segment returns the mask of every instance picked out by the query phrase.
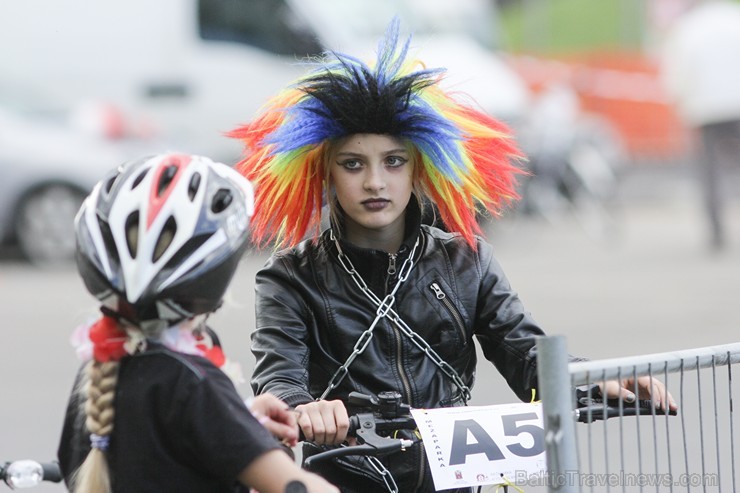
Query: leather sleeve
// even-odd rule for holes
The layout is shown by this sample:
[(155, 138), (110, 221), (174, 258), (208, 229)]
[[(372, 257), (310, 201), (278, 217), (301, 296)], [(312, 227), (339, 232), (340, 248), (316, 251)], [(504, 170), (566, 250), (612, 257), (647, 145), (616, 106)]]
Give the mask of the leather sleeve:
[(537, 389), (536, 338), (545, 334), (525, 308), (517, 293), (513, 290), (500, 265), (494, 257), (492, 247), (485, 242), (479, 240), (477, 249), (481, 281), (478, 294), (478, 310), (474, 330), (486, 358), (494, 364), (497, 369), (504, 377), (510, 387), (522, 401), (529, 402), (532, 397), (532, 389)]
[(314, 400), (308, 390), (308, 365), (309, 353), (307, 320), (311, 319), (300, 294), (298, 285), (285, 258), (277, 254), (272, 256), (257, 274), (255, 279), (256, 301), (256, 328), (252, 336), (252, 352), (257, 360), (251, 380), (252, 389), (255, 395), (270, 392), (292, 406), (309, 402)]

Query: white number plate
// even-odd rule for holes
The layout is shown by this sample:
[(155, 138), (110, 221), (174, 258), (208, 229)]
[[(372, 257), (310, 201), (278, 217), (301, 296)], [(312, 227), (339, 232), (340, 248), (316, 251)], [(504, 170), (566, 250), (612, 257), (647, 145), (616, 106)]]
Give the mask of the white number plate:
[(422, 437), (437, 490), (489, 484), (504, 484), (524, 475), (528, 477), (544, 473), (546, 469), (544, 431), (541, 403), (517, 403), (501, 405), (457, 407), (433, 409), (413, 409), (412, 413)]

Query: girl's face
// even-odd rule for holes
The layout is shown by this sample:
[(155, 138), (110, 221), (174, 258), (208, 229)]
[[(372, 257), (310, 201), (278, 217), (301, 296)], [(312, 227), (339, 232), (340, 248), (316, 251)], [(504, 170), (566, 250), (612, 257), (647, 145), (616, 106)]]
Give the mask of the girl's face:
[(355, 242), (361, 238), (393, 237), (402, 239), (404, 231), (404, 213), (412, 194), (414, 164), (402, 140), (387, 135), (369, 134), (356, 134), (344, 138), (334, 147), (330, 157), (329, 170), (337, 199), (345, 213), (345, 228), (349, 240)]

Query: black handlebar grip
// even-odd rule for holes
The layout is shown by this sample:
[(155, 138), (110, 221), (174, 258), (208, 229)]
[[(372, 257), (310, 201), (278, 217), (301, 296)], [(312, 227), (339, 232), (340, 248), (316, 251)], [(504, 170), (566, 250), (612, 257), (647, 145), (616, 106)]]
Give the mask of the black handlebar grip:
[(357, 435), (356, 434), (357, 430), (361, 428), (360, 418), (356, 415), (352, 415), (349, 419), (348, 435), (353, 436)]
[(58, 462), (52, 462), (50, 463), (43, 463), (41, 464), (43, 472), (43, 480), (45, 481), (57, 483), (62, 481), (63, 477), (60, 467)]
[(302, 482), (297, 480), (293, 480), (287, 484), (285, 489), (285, 493), (307, 493), (307, 490), (305, 486)]

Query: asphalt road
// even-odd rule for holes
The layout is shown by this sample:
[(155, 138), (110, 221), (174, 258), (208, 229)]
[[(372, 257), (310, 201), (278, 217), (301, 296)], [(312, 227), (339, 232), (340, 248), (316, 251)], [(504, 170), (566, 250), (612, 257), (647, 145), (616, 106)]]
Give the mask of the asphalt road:
[[(696, 193), (688, 176), (682, 173), (642, 172), (628, 176), (620, 207), (614, 211), (608, 233), (593, 228), (583, 217), (564, 212), (548, 219), (512, 215), (486, 228), (510, 281), (534, 316), (548, 333), (566, 335), (570, 353), (597, 359), (653, 353), (737, 342), (740, 324), (737, 306), (740, 289), (740, 203), (732, 205), (730, 244), (725, 252), (713, 253), (706, 248), (706, 236)], [(73, 328), (96, 314), (96, 307), (72, 267), (37, 269), (12, 256), (0, 260), (0, 304), (4, 341), (0, 363), (0, 461), (21, 458), (53, 459), (66, 401), (78, 363), (68, 340)], [(249, 335), (254, 322), (252, 281), (255, 271), (263, 264), (267, 255), (251, 252), (245, 257), (222, 309), (213, 317), (213, 324), (220, 334), (228, 355), (242, 365), (245, 376), (250, 374), (252, 359), (249, 349)], [(492, 366), (482, 361), (472, 404), (511, 403), (516, 399)], [(61, 491), (59, 486), (44, 486), (36, 491)], [(251, 393), (246, 383), (239, 388), (245, 396)]]

